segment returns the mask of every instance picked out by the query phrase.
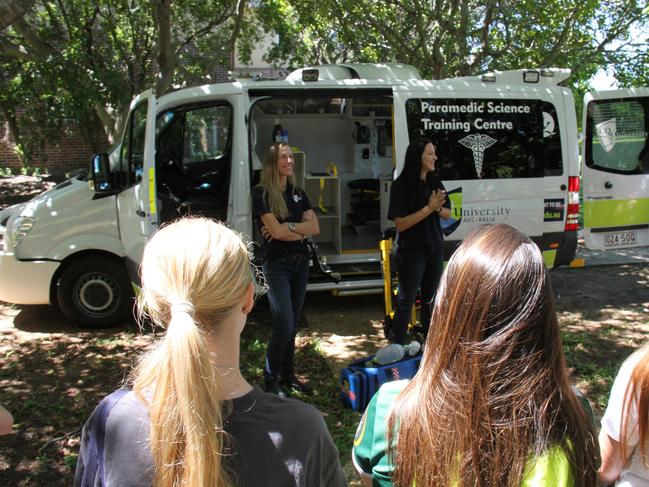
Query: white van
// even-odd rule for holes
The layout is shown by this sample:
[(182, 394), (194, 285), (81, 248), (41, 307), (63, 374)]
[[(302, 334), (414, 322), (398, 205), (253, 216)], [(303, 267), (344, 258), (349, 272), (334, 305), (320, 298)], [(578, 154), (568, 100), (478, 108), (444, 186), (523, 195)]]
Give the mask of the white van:
[(584, 132), (582, 152), (582, 171), (584, 214), (584, 244), (591, 249), (598, 250), (644, 246), (649, 245), (649, 88), (636, 88), (588, 93), (584, 101)]
[(337, 283), (314, 272), (308, 289), (354, 294), (383, 288), (378, 240), (390, 225), (386, 218), (390, 181), (401, 172), (405, 151), (411, 138), (426, 135), (438, 145), (438, 170), (451, 199), (453, 218), (445, 225), (447, 256), (471, 229), (484, 223), (509, 223), (530, 235), (543, 251), (548, 267), (569, 264), (575, 255), (578, 212), (579, 171), (576, 118), (571, 91), (558, 85), (570, 75), (568, 70), (516, 70), (456, 79), (426, 81), (410, 66), (390, 64), (324, 66), (299, 69), (283, 81), (241, 81), (182, 89), (156, 98), (150, 90), (134, 99), (121, 143), (110, 155), (95, 155), (88, 179), (74, 178), (24, 204), (0, 213), (4, 241), (0, 261), (0, 300), (22, 304), (58, 303), (67, 317), (87, 326), (106, 326), (124, 319), (131, 311), (131, 281), (137, 282), (137, 268), (145, 242), (160, 224), (183, 213), (201, 214), (228, 222), (234, 229), (253, 236), (250, 195), (262, 159), (280, 125), (282, 134), (295, 149), (297, 185), (304, 187), (318, 215), (321, 232), (317, 239), (323, 259), (343, 278)]

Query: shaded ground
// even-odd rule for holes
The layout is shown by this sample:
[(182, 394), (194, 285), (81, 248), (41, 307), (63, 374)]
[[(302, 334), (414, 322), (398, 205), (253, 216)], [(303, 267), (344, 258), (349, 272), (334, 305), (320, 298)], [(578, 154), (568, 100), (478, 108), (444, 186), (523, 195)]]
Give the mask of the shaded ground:
[[(73, 474), (79, 439), (78, 429), (98, 401), (122, 382), (135, 356), (152, 342), (153, 335), (150, 331), (140, 332), (134, 324), (100, 332), (87, 332), (67, 323), (56, 310), (46, 306), (0, 306), (0, 400), (14, 413), (16, 424), (13, 435), (0, 438), (0, 476), (2, 485), (69, 485)], [(626, 265), (557, 270), (552, 273), (567, 357), (575, 380), (591, 401), (597, 417), (603, 412), (611, 382), (622, 360), (649, 336), (649, 267), (642, 265)], [(353, 432), (360, 415), (343, 408), (338, 399), (337, 385), (339, 370), (351, 361), (370, 353), (383, 343), (380, 322), (384, 311), (381, 295), (337, 299), (325, 293), (307, 296), (306, 316), (310, 327), (302, 331), (299, 341), (298, 362), (301, 374), (316, 387), (316, 394), (306, 400), (317, 406), (324, 416), (341, 451), (341, 459), (351, 479), (355, 479), (349, 459)], [(253, 381), (261, 381), (261, 367), (265, 342), (270, 332), (268, 312), (262, 301), (252, 315), (244, 334), (242, 367), (246, 376)]]
[[(16, 422), (13, 435), (0, 437), (0, 486), (65, 486), (71, 484), (79, 442), (79, 428), (99, 400), (124, 380), (136, 355), (152, 343), (154, 335), (150, 330), (139, 331), (133, 322), (110, 330), (90, 332), (68, 323), (57, 310), (46, 306), (13, 306), (0, 304), (0, 399), (14, 415)], [(649, 336), (649, 265), (637, 264), (555, 270), (552, 274), (566, 355), (575, 381), (588, 397), (597, 416), (602, 414), (613, 377), (622, 361)], [(343, 408), (338, 398), (338, 377), (340, 369), (352, 361), (371, 353), (384, 343), (382, 336), (383, 301), (380, 295), (338, 298), (325, 294), (309, 294), (307, 298), (306, 315), (309, 326), (300, 333), (297, 360), (300, 374), (315, 387), (315, 395), (306, 399), (321, 411), (339, 448), (341, 459), (350, 480), (357, 481), (349, 460), (354, 429), (361, 415)], [(261, 381), (263, 355), (270, 330), (268, 311), (262, 300), (252, 314), (242, 340), (242, 368), (249, 381)], [(15, 201), (15, 196), (6, 197), (6, 179), (0, 178), (0, 208)], [(33, 189), (29, 180), (13, 180), (25, 199)]]
[(57, 183), (54, 179), (49, 177), (17, 176), (0, 176), (0, 209), (14, 204), (23, 202), (28, 200), (44, 191), (52, 187)]

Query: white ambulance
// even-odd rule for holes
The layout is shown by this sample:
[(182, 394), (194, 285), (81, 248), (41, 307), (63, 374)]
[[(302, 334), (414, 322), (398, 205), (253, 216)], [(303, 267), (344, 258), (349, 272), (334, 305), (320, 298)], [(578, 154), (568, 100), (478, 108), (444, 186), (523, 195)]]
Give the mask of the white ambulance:
[(339, 283), (313, 272), (309, 290), (326, 290), (345, 295), (382, 289), (379, 240), (391, 223), (386, 219), (390, 182), (401, 172), (405, 151), (412, 137), (428, 136), (437, 144), (437, 168), (452, 202), (452, 216), (445, 229), (448, 256), (470, 230), (485, 223), (509, 223), (530, 235), (543, 251), (548, 267), (569, 264), (574, 257), (577, 241), (579, 174), (576, 117), (572, 92), (559, 84), (570, 76), (567, 69), (505, 71), (470, 77), (433, 81), (422, 80), (414, 67), (391, 64), (360, 65), (333, 65), (299, 69), (283, 81), (240, 81), (182, 89), (156, 98), (150, 90), (134, 99), (121, 142), (111, 154), (95, 155), (88, 178), (74, 178), (22, 205), (1, 212), (0, 300), (21, 304), (58, 304), (67, 317), (89, 327), (107, 326), (125, 319), (132, 312), (132, 287), (145, 242), (160, 224), (186, 213), (206, 215), (226, 222), (235, 229), (253, 237), (250, 195), (265, 152), (278, 132), (294, 147), (297, 184), (305, 189), (319, 217), (321, 233), (316, 240), (324, 259), (342, 277)]
[(582, 160), (584, 226), (584, 242), (587, 247), (594, 250), (637, 247), (649, 245), (649, 88), (628, 89), (604, 91), (586, 94), (584, 108)]

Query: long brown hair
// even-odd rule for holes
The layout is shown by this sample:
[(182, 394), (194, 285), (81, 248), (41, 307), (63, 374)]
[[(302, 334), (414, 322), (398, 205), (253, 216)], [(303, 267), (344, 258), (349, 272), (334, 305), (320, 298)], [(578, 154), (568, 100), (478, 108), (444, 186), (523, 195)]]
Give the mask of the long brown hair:
[[(621, 433), (621, 446), (622, 458), (627, 458), (629, 454), (627, 442), (623, 440), (629, 437), (636, 426), (630, 418), (637, 417), (637, 425), (639, 436), (639, 447), (645, 466), (649, 466), (648, 450), (649, 444), (649, 342), (636, 352), (639, 356), (633, 371), (626, 391), (622, 410), (621, 425), (620, 429)], [(636, 414), (631, 413), (635, 410)]]
[(410, 487), (416, 479), (417, 486), (447, 486), (454, 478), (459, 486), (520, 486), (530, 456), (542, 454), (555, 445), (561, 448), (569, 459), (576, 487), (595, 485), (598, 456), (594, 432), (581, 404), (573, 392), (567, 375), (551, 286), (540, 250), (526, 236), (508, 225), (482, 226), (468, 236), (449, 261), (438, 291), (423, 359), (418, 373), (399, 396), (390, 416), (388, 434), (389, 453), (396, 468), (393, 477), (394, 485)]
[[(273, 144), (267, 151), (262, 167), (259, 186), (261, 186), (267, 196), (271, 212), (279, 219), (282, 220), (288, 217), (289, 213), (280, 184), (280, 176), (278, 168), (278, 161), (280, 152), (283, 148), (287, 148), (292, 153), (290, 146), (285, 142)], [(290, 186), (294, 184), (294, 177), (289, 177), (287, 182)], [(295, 191), (295, 186), (292, 190)]]

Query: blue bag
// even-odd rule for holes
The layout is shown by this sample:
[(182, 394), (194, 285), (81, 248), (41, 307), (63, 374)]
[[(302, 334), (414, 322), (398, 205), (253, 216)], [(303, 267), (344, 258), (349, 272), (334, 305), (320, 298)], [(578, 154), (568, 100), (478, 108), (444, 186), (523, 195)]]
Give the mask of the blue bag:
[(345, 405), (356, 411), (364, 411), (372, 397), (383, 383), (392, 381), (412, 378), (418, 370), (422, 355), (418, 354), (413, 356), (407, 356), (395, 362), (383, 365), (372, 365), (373, 355), (354, 362), (340, 372), (340, 398)]

